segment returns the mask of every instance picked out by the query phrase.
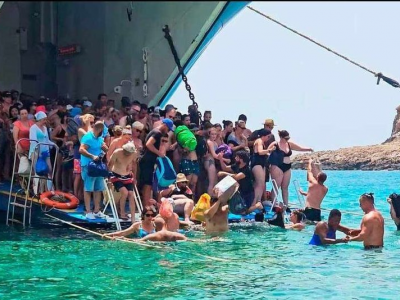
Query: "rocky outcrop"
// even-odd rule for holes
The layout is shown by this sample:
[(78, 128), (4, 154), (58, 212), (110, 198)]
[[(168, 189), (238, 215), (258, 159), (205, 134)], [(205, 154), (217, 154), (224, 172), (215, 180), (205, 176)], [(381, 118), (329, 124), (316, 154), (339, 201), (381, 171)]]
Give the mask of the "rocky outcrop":
[(292, 165), (294, 169), (305, 169), (309, 158), (318, 158), (321, 163), (324, 170), (400, 170), (400, 106), (396, 108), (397, 113), (393, 123), (392, 134), (384, 143), (376, 145), (366, 146), (359, 146), (329, 151), (322, 151), (309, 154), (302, 154), (296, 155), (293, 159)]

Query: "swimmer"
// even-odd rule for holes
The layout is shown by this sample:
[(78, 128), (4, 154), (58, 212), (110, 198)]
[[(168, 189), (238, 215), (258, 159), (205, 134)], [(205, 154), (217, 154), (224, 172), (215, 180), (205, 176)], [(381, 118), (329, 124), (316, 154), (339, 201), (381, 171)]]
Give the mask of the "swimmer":
[(285, 228), (288, 229), (292, 229), (298, 231), (300, 231), (304, 229), (305, 228), (305, 224), (304, 222), (306, 218), (304, 214), (301, 210), (294, 210), (296, 211), (292, 211), (290, 215), (290, 220), (291, 224), (285, 224)]
[(396, 194), (392, 193), (387, 199), (387, 201), (390, 205), (390, 213), (391, 217), (395, 224), (397, 228), (397, 230), (400, 230), (400, 196)]
[[(342, 243), (347, 243), (349, 240), (349, 235), (350, 229), (340, 225), (341, 217), (341, 212), (336, 209), (331, 210), (328, 218), (328, 222), (323, 222), (321, 221), (316, 224), (315, 230), (311, 240), (308, 244), (318, 246), (322, 245), (326, 245)], [(336, 231), (338, 230), (348, 235), (344, 238), (336, 239)]]
[(139, 237), (140, 238), (142, 238), (148, 235), (156, 232), (156, 226), (153, 220), (153, 219), (156, 215), (156, 214), (152, 208), (147, 206), (146, 208), (145, 206), (142, 212), (141, 221), (137, 222), (133, 224), (128, 228), (124, 230), (106, 234), (102, 237), (125, 237), (131, 235), (135, 235)]
[(310, 158), (307, 172), (308, 184), (308, 192), (303, 192), (300, 188), (299, 192), (304, 196), (306, 196), (306, 201), (304, 213), (308, 221), (317, 221), (317, 222), (321, 221), (321, 204), (329, 189), (323, 185), (327, 178), (327, 175), (321, 171), (317, 176), (317, 178), (315, 178), (311, 170), (312, 160)]
[(361, 229), (351, 230), (349, 234), (349, 241), (362, 241), (364, 245), (364, 250), (377, 249), (382, 248), (383, 246), (384, 224), (384, 220), (380, 212), (375, 209), (374, 204), (374, 198), (373, 193), (366, 193), (361, 195), (359, 200), (361, 208), (365, 214), (361, 222)]
[(206, 234), (215, 234), (227, 232), (229, 230), (228, 221), (229, 208), (225, 200), (220, 199), (215, 196), (218, 194), (217, 189), (214, 188), (213, 195), (211, 198), (211, 207), (204, 212), (205, 220), (205, 230)]

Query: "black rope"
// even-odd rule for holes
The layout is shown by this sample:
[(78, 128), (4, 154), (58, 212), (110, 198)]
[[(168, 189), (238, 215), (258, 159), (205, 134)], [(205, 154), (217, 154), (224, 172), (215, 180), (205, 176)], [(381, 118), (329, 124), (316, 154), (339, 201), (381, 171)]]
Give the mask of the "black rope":
[[(195, 100), (195, 97), (191, 90), (191, 87), (188, 82), (187, 77), (184, 73), (184, 70), (182, 66), (175, 47), (173, 42), (172, 37), (170, 34), (170, 30), (168, 25), (165, 25), (162, 29), (163, 33), (164, 31), (164, 36), (167, 40), (172, 53), (180, 75), (185, 85), (186, 90), (188, 91), (190, 100), (191, 100), (193, 105), (198, 109), (198, 104)], [(198, 111), (198, 115), (201, 121), (202, 116), (201, 112)]]
[(327, 47), (305, 35), (300, 33), (297, 31), (291, 28), (276, 20), (269, 16), (264, 14), (250, 6), (246, 6), (248, 8), (254, 12), (270, 20), (281, 26), (294, 33), (310, 41), (315, 44), (336, 55), (347, 61), (368, 72), (371, 73), (376, 77), (378, 77), (377, 84), (379, 84), (380, 80), (381, 79), (396, 88), (400, 87), (400, 84), (396, 81), (390, 78), (385, 76), (381, 73), (377, 73), (363, 66), (331, 49)]

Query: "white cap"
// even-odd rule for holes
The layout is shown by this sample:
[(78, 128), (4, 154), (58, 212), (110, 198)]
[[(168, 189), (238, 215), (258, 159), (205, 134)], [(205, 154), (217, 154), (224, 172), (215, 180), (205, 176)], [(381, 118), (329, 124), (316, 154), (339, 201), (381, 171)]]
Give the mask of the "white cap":
[(128, 129), (127, 130), (126, 128), (122, 130), (122, 134), (127, 134), (132, 135), (132, 131)]
[(39, 121), (43, 119), (47, 118), (47, 117), (46, 113), (45, 113), (41, 111), (40, 111), (34, 115), (36, 121)]
[(92, 105), (93, 104), (89, 101), (84, 101), (83, 104), (83, 106), (86, 106), (91, 107)]
[(122, 146), (123, 150), (124, 150), (130, 153), (134, 153), (136, 152), (136, 148), (133, 142), (129, 142), (127, 143)]
[(66, 106), (67, 111), (68, 110), (74, 109), (73, 108), (73, 106), (69, 104)]
[(138, 121), (136, 121), (132, 124), (132, 128), (140, 130), (143, 130), (144, 129), (144, 125), (140, 122)]

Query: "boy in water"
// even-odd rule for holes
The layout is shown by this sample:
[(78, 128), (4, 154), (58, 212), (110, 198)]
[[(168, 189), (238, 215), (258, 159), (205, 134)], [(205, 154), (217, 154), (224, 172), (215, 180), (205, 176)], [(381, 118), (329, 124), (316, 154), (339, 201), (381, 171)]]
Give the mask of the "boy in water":
[(329, 189), (323, 185), (327, 178), (327, 175), (321, 171), (317, 176), (317, 178), (315, 178), (311, 170), (312, 163), (312, 159), (309, 160), (308, 168), (307, 173), (308, 171), (308, 192), (303, 192), (300, 188), (299, 192), (304, 196), (306, 196), (306, 206), (304, 212), (305, 215), (308, 221), (316, 221), (318, 222), (321, 221), (321, 204)]

